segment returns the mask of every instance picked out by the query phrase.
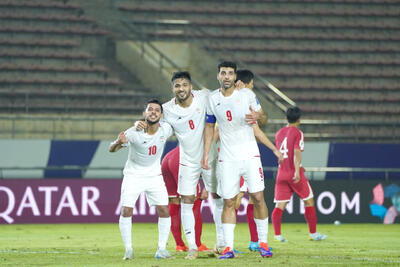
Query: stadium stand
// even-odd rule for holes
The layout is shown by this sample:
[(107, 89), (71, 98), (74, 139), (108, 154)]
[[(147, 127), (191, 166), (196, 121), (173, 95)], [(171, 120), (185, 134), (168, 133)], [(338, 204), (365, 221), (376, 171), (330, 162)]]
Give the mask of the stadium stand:
[[(200, 1), (194, 0), (169, 2), (161, 0), (145, 1), (131, 1), (121, 0), (116, 4), (121, 14), (148, 38), (155, 40), (176, 40), (195, 41), (219, 59), (234, 59), (274, 85), (296, 102), (304, 110), (306, 119), (373, 121), (397, 121), (400, 91), (399, 26), (400, 3), (396, 1), (368, 1), (346, 0), (326, 1), (322, 0), (274, 1), (263, 0), (245, 1), (207, 1), (207, 5)], [(364, 135), (371, 134), (375, 129), (364, 130)], [(353, 133), (345, 127), (340, 133)], [(256, 82), (256, 87), (266, 87), (260, 82)]]
[(110, 32), (96, 24), (96, 20), (87, 16), (79, 4), (68, 1), (52, 1), (46, 0), (24, 1), (10, 1), (0, 0), (0, 93), (1, 97), (0, 108), (1, 113), (58, 113), (99, 114), (136, 112), (142, 109), (141, 101), (149, 96), (144, 93), (147, 89), (135, 78), (126, 79), (126, 75), (122, 79), (120, 72), (111, 64), (113, 68), (106, 67), (111, 59), (105, 58), (104, 47)]

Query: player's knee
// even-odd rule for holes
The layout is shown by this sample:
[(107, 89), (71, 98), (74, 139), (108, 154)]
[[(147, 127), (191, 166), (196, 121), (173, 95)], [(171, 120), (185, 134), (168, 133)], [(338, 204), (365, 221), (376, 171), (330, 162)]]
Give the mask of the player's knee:
[(255, 192), (257, 193), (252, 193), (250, 196), (252, 201), (255, 206), (266, 204), (265, 203), (263, 192)]
[(159, 205), (161, 206), (157, 206), (157, 210), (158, 214), (159, 217), (166, 218), (170, 216), (169, 214), (169, 210), (168, 206), (164, 205)]
[(236, 198), (231, 198), (233, 199), (224, 199), (224, 208), (233, 209), (235, 208)]
[(182, 202), (186, 204), (193, 204), (195, 200), (195, 196), (193, 195), (189, 196), (181, 196), (182, 198)]
[(176, 197), (172, 197), (174, 198), (169, 198), (169, 203), (172, 204), (179, 205), (180, 203), (180, 198)]
[(304, 200), (304, 203), (306, 207), (309, 207), (314, 206), (314, 199), (313, 198), (309, 198), (311, 199)]
[(131, 217), (133, 214), (133, 208), (127, 207), (122, 207), (121, 212), (122, 217)]

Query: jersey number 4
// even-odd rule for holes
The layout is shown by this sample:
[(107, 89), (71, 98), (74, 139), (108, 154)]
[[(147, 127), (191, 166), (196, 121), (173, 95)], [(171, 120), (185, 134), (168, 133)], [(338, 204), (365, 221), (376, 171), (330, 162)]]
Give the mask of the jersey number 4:
[(287, 138), (286, 136), (282, 143), (279, 150), (283, 155), (284, 158), (288, 158), (287, 140)]
[(157, 149), (156, 145), (152, 145), (154, 146), (149, 147), (149, 155), (155, 155), (157, 151)]

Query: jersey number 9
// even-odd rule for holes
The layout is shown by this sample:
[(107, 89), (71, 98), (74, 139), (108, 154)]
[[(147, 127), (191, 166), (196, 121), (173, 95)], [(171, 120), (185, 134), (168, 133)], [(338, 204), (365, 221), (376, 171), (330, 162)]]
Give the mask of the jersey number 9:
[(232, 115), (230, 110), (227, 110), (226, 113), (227, 119), (228, 121), (232, 121)]

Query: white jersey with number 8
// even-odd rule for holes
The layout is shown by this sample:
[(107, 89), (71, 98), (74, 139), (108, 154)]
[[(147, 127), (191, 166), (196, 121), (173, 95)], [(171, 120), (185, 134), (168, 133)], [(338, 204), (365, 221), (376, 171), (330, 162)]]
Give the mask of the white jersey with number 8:
[(199, 165), (203, 154), (203, 134), (205, 123), (205, 118), (206, 108), (209, 92), (206, 88), (202, 90), (192, 90), (193, 101), (189, 107), (185, 108), (181, 107), (177, 102), (175, 98), (164, 104), (163, 103), (164, 115), (164, 120), (168, 122), (172, 127), (179, 142), (180, 150), (180, 163), (190, 166)]

